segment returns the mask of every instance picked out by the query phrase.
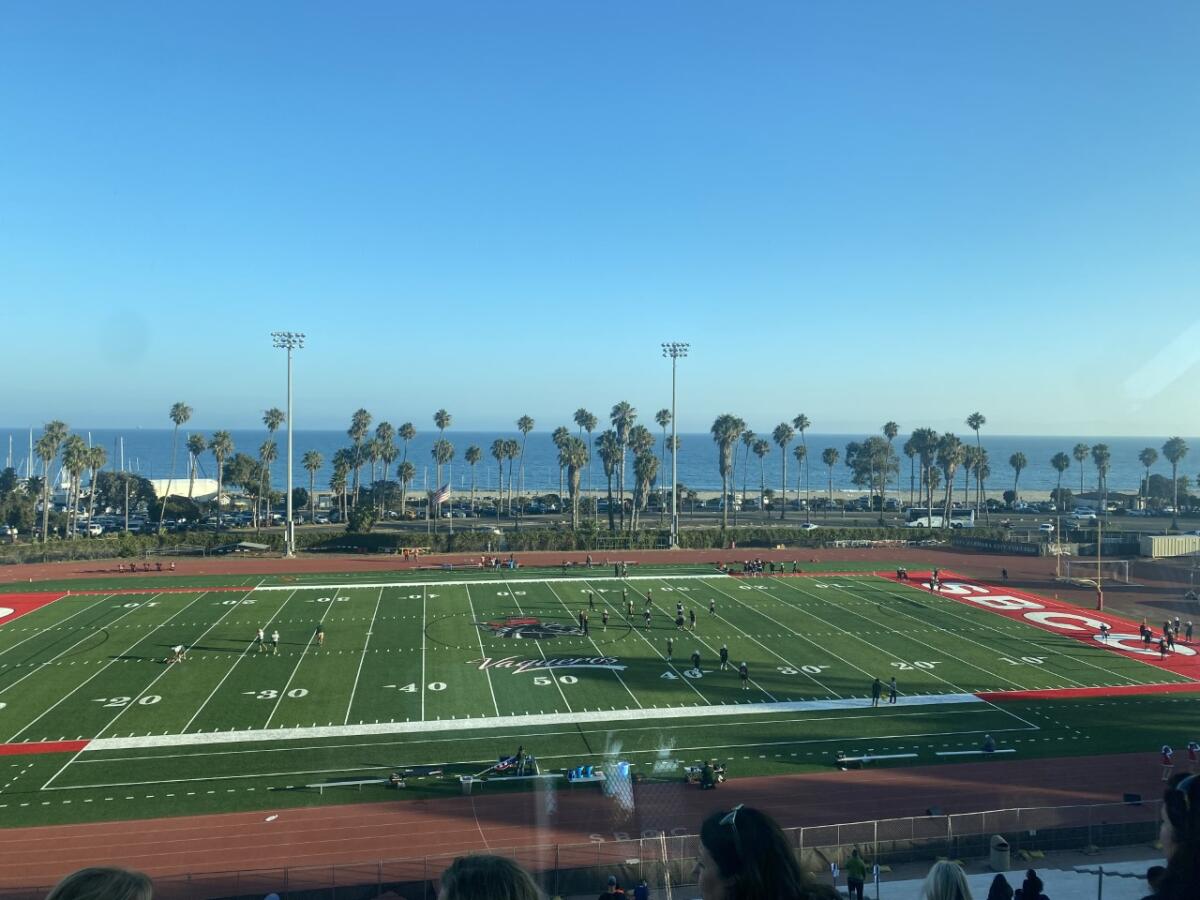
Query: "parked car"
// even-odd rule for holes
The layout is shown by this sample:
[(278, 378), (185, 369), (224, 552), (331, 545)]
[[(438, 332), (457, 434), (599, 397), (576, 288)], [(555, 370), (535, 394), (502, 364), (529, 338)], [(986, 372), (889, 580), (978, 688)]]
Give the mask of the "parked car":
[(1051, 534), (1055, 531), (1055, 527), (1053, 523), (1046, 522), (1039, 524), (1038, 529), (1039, 531), (1044, 533)]
[(807, 523), (803, 523), (798, 526), (799, 530), (806, 531), (810, 531), (818, 529), (820, 526), (816, 523), (809, 522)]

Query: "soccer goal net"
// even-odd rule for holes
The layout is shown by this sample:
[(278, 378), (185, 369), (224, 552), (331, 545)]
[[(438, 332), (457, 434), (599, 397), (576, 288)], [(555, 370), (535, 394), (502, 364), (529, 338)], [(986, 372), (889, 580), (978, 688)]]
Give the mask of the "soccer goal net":
[(1110, 582), (1129, 583), (1129, 560), (1103, 560), (1098, 565), (1096, 560), (1083, 558), (1064, 559), (1065, 567), (1065, 576), (1069, 581), (1084, 582), (1094, 584), (1098, 573), (1103, 582)]

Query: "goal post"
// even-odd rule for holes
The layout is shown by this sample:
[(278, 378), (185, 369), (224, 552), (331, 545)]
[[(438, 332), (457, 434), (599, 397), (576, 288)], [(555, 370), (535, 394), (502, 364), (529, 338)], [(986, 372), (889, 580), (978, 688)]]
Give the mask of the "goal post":
[[(1083, 582), (1094, 585), (1097, 575), (1097, 563), (1094, 559), (1080, 558), (1064, 558), (1065, 572), (1065, 578), (1070, 581)], [(1103, 582), (1129, 583), (1129, 560), (1102, 560), (1099, 564), (1099, 575)]]

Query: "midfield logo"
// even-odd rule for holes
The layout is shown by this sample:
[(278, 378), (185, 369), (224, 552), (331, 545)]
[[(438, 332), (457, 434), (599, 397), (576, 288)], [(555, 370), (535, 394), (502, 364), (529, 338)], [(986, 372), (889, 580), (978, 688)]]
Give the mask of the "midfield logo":
[(477, 666), (478, 670), (501, 669), (508, 669), (514, 674), (530, 671), (540, 671), (550, 669), (579, 668), (597, 668), (615, 670), (623, 670), (627, 667), (620, 663), (619, 659), (610, 657), (570, 658), (526, 659), (513, 656), (496, 659), (486, 657), (469, 661), (468, 664)]
[(563, 636), (581, 636), (585, 633), (579, 626), (554, 623), (545, 623), (534, 617), (510, 617), (502, 621), (480, 622), (474, 623), (482, 630), (488, 631), (497, 637), (530, 640), (548, 640)]

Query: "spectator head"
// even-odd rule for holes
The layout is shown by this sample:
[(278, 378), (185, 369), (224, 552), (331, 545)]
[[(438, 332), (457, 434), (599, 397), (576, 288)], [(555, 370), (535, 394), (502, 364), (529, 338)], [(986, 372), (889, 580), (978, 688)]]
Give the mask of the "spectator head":
[(934, 864), (923, 883), (920, 896), (924, 900), (973, 900), (962, 867), (956, 863), (948, 861), (941, 861)]
[(852, 857), (856, 858), (860, 855), (858, 849), (856, 848), (852, 848), (851, 855)]
[(1162, 879), (1166, 872), (1166, 868), (1160, 865), (1156, 865), (1148, 868), (1146, 875), (1147, 882), (1152, 892), (1156, 892), (1160, 886)]
[(727, 812), (717, 812), (703, 822), (700, 833), (700, 846), (695, 871), (702, 900), (756, 900), (768, 897), (774, 900), (808, 900), (835, 896), (830, 889), (809, 880), (802, 871), (781, 829), (769, 816), (755, 809), (740, 805)]
[(1167, 862), (1166, 870), (1156, 890), (1156, 896), (1171, 898), (1193, 897), (1200, 894), (1200, 775), (1177, 774), (1173, 776), (1164, 794), (1160, 836)]
[(1012, 900), (1014, 892), (1012, 887), (1003, 873), (997, 873), (993, 879), (989, 889), (988, 900)]
[(1043, 891), (1043, 882), (1037, 874), (1035, 870), (1031, 868), (1026, 873), (1022, 886), (1022, 893), (1024, 900), (1037, 900), (1037, 898)]
[(607, 880), (607, 885), (610, 892), (616, 889), (618, 884), (617, 880), (615, 876), (610, 875)]
[(77, 871), (63, 878), (49, 893), (46, 900), (153, 900), (153, 885), (149, 878), (141, 873), (118, 868), (102, 867), (89, 867)]
[(530, 875), (512, 861), (502, 857), (487, 855), (473, 855), (457, 859), (441, 874), (439, 900), (541, 900), (542, 895)]

